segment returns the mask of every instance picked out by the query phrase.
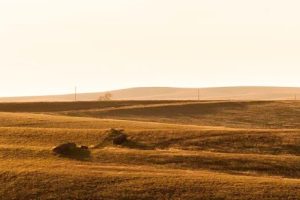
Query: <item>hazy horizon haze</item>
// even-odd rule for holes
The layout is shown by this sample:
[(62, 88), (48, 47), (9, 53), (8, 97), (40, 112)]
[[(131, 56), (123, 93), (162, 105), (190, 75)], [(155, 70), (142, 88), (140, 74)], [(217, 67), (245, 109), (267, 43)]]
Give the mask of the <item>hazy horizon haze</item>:
[(299, 57), (300, 47), (300, 14), (298, 10), (300, 2), (295, 0), (282, 1), (276, 0), (259, 0), (249, 1), (227, 0), (200, 1), (192, 0), (183, 1), (175, 0), (159, 0), (123, 1), (119, 0), (103, 1), (90, 0), (84, 1), (78, 0), (74, 1), (68, 0), (53, 1), (43, 0), (2, 0), (0, 4), (0, 68), (1, 72), (0, 85), (0, 96), (28, 96), (72, 93), (76, 85), (79, 92), (95, 92), (143, 86), (183, 87), (195, 88), (229, 86), (267, 86), (300, 87), (300, 61)]

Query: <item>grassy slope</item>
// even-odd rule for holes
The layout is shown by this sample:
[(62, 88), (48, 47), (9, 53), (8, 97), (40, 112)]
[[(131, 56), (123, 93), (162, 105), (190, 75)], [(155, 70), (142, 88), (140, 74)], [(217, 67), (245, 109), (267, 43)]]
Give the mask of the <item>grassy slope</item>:
[[(89, 107), (89, 112), (85, 110), (65, 112), (64, 108), (57, 110), (64, 112), (55, 113), (47, 106), (43, 109), (38, 110), (44, 114), (20, 113), (12, 113), (4, 112), (0, 113), (0, 195), (6, 199), (32, 199), (38, 196), (43, 199), (72, 198), (138, 199), (273, 199), (297, 199), (300, 195), (300, 131), (297, 122), (299, 103), (295, 102), (268, 102), (234, 103), (242, 106), (249, 119), (248, 123), (256, 128), (249, 129), (239, 123), (233, 124), (233, 119), (244, 115), (240, 112), (220, 125), (232, 127), (211, 126), (220, 124), (212, 119), (207, 123), (199, 123), (201, 118), (196, 121), (190, 121), (190, 125), (184, 125), (183, 119), (175, 115), (173, 111), (190, 114), (185, 117), (194, 117), (192, 113), (197, 113), (205, 108), (211, 112), (212, 105), (217, 105), (217, 110), (222, 109), (222, 115), (228, 109), (226, 102), (210, 103), (207, 107), (207, 103), (161, 102), (173, 105), (152, 105), (139, 102), (138, 106), (130, 103), (123, 104), (118, 106), (113, 103), (101, 108)], [(91, 157), (84, 161), (56, 157), (51, 152), (52, 147), (63, 142), (71, 141), (84, 145), (95, 145), (102, 141), (105, 136), (105, 130), (113, 127), (125, 129), (132, 143), (125, 147), (108, 146), (102, 149), (93, 149)], [(290, 125), (287, 129), (280, 125), (273, 127), (263, 126), (255, 118), (257, 111), (265, 107), (275, 114), (281, 110), (285, 115), (290, 112), (291, 120), (286, 120)], [(151, 117), (154, 112), (160, 119), (163, 112), (168, 113), (164, 121), (169, 123), (147, 122), (159, 120)], [(101, 118), (112, 117), (116, 119), (105, 119), (89, 118), (93, 113), (101, 111)], [(281, 115), (272, 115), (272, 123), (281, 120)], [(86, 117), (61, 116), (63, 114), (84, 116)], [(133, 119), (132, 115), (138, 121), (122, 120), (118, 119)], [(140, 113), (144, 108), (144, 115)], [(114, 111), (114, 115), (108, 113)], [(35, 105), (42, 108), (40, 104)], [(272, 104), (273, 110), (269, 108)]]
[(300, 101), (208, 101), (210, 102), (205, 101), (201, 102), (176, 102), (160, 105), (161, 104), (142, 106), (128, 106), (116, 108), (96, 109), (81, 110), (80, 112), (76, 111), (71, 111), (61, 112), (64, 114), (73, 116), (85, 116), (102, 118), (126, 119), (144, 121), (155, 121), (171, 123), (177, 123), (188, 124), (217, 126), (245, 128), (300, 128)]

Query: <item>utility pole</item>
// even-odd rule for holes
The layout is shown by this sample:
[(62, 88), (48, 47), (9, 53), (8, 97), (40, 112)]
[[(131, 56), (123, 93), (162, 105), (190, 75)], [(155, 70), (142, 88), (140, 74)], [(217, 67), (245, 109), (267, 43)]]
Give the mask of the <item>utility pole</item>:
[(198, 101), (200, 101), (200, 89), (198, 87)]
[(77, 100), (77, 86), (75, 86), (74, 97), (75, 103)]

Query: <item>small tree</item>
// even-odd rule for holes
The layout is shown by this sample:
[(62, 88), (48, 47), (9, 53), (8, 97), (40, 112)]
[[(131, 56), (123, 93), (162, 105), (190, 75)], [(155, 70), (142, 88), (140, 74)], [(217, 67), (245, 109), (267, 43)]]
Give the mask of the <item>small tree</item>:
[(112, 99), (112, 94), (108, 92), (106, 93), (102, 96), (101, 96), (97, 99), (100, 101), (108, 101)]

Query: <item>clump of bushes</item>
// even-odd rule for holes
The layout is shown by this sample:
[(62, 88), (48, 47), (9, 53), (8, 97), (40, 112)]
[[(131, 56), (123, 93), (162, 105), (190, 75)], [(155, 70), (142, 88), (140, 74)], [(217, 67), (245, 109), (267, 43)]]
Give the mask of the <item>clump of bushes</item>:
[(73, 158), (78, 159), (82, 159), (87, 158), (90, 156), (90, 152), (88, 147), (86, 146), (78, 146), (74, 143), (63, 143), (65, 144), (61, 144), (53, 148), (52, 151), (56, 154), (61, 156)]
[(113, 140), (113, 144), (116, 145), (121, 145), (128, 141), (127, 139), (127, 135), (122, 133), (120, 135), (116, 136)]
[(77, 148), (77, 145), (74, 143), (65, 143), (60, 145), (59, 145), (54, 148), (53, 147), (53, 152), (60, 155), (69, 155), (75, 152)]
[(111, 145), (126, 145), (124, 144), (128, 143), (128, 138), (126, 134), (125, 134), (123, 129), (116, 129), (112, 128), (106, 132), (106, 135), (104, 139), (99, 144), (94, 147), (96, 148), (103, 147)]
[(111, 144), (117, 145), (121, 145), (128, 141), (127, 139), (127, 135), (125, 134), (123, 129), (113, 129), (113, 128), (108, 131), (107, 136), (105, 139), (107, 141), (109, 141), (113, 143)]

